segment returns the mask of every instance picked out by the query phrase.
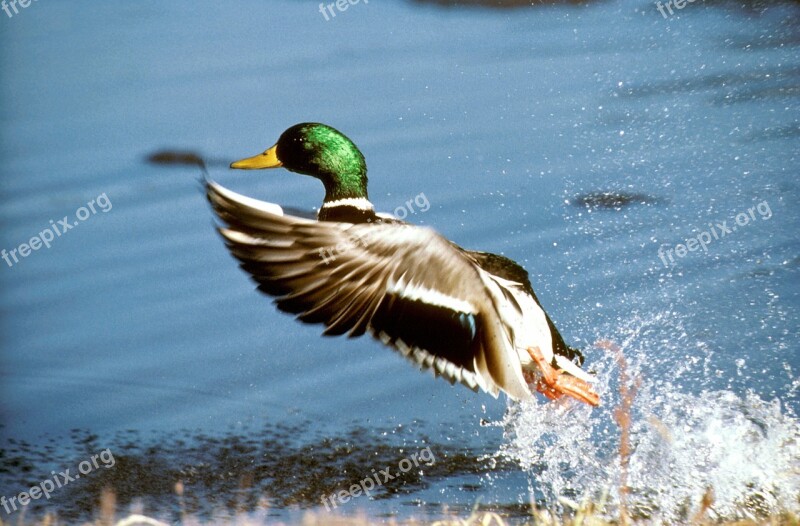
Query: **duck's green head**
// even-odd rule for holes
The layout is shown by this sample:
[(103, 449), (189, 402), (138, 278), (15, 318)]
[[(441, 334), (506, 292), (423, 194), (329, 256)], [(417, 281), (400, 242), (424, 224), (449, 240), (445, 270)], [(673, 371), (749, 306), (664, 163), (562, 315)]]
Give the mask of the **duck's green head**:
[(261, 169), (283, 167), (293, 172), (309, 175), (322, 180), (326, 190), (326, 201), (348, 198), (367, 198), (367, 170), (364, 157), (352, 141), (336, 129), (321, 123), (302, 123), (293, 126), (284, 131), (275, 145), (258, 155), (232, 163), (229, 167), (237, 169)]

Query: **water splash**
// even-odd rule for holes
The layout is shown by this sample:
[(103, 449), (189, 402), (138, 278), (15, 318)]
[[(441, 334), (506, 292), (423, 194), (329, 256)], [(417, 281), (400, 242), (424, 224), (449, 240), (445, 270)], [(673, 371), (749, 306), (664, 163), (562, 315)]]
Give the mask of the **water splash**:
[[(688, 520), (700, 510), (703, 498), (709, 490), (714, 501), (707, 513), (714, 518), (754, 518), (787, 511), (800, 512), (800, 420), (779, 399), (765, 400), (752, 391), (739, 392), (712, 387), (708, 356), (687, 361), (664, 352), (664, 345), (675, 346), (656, 336), (671, 317), (664, 315), (648, 319), (634, 318), (622, 332), (627, 361), (627, 374), (641, 382), (632, 406), (630, 431), (631, 451), (627, 476), (629, 513), (635, 517), (677, 522)], [(596, 409), (569, 401), (553, 403), (535, 401), (510, 407), (502, 421), (507, 440), (496, 456), (515, 462), (529, 473), (530, 492), (541, 497), (545, 507), (559, 508), (559, 497), (599, 499), (608, 491), (609, 514), (618, 514), (621, 480), (620, 431), (614, 420), (614, 408), (619, 406), (619, 361), (609, 352), (596, 362), (597, 388), (603, 398), (603, 407)], [(694, 368), (703, 372), (700, 392), (689, 392), (685, 378), (696, 378)], [(685, 340), (686, 333), (671, 325), (669, 332)]]

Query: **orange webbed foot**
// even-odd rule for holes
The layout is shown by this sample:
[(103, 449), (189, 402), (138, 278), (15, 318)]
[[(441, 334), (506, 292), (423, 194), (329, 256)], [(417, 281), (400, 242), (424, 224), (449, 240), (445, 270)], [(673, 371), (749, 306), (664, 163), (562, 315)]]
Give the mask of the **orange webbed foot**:
[(535, 347), (526, 349), (538, 367), (541, 374), (540, 378), (536, 381), (536, 389), (550, 399), (556, 400), (565, 394), (590, 405), (594, 406), (598, 406), (600, 401), (600, 397), (586, 381), (564, 373), (556, 369), (549, 363), (544, 358), (539, 348)]

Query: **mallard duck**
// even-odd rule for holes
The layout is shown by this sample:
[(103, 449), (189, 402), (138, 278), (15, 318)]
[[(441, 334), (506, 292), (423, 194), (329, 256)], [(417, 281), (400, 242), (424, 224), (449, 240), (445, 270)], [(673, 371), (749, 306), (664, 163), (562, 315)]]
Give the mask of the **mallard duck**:
[(282, 168), (319, 179), (325, 187), (325, 197), (316, 220), (287, 215), (280, 206), (240, 195), (206, 178), (207, 197), (223, 225), (218, 228), (228, 248), (257, 283), (260, 291), (274, 297), (279, 309), (296, 315), (303, 322), (325, 324), (324, 334), (357, 337), (368, 332), (423, 369), (431, 369), (435, 375), (497, 397), (501, 390), (516, 401), (533, 397), (527, 382), (551, 399), (565, 394), (595, 406), (600, 399), (590, 386), (593, 377), (581, 369), (582, 354), (567, 346), (533, 291), (526, 270), (505, 256), (462, 249), (430, 228), (415, 226), (376, 211), (368, 198), (366, 164), (363, 155), (350, 139), (327, 124), (303, 123), (287, 128), (274, 146), (257, 155), (230, 164), (233, 169)]

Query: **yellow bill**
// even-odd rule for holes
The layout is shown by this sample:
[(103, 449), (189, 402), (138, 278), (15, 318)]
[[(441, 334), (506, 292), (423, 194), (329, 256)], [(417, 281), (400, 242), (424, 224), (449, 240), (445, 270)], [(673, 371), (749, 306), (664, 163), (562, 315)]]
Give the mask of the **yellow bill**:
[(230, 166), (231, 169), (263, 169), (281, 167), (282, 163), (278, 158), (276, 152), (277, 144), (264, 152), (255, 156), (247, 158), (234, 162)]

